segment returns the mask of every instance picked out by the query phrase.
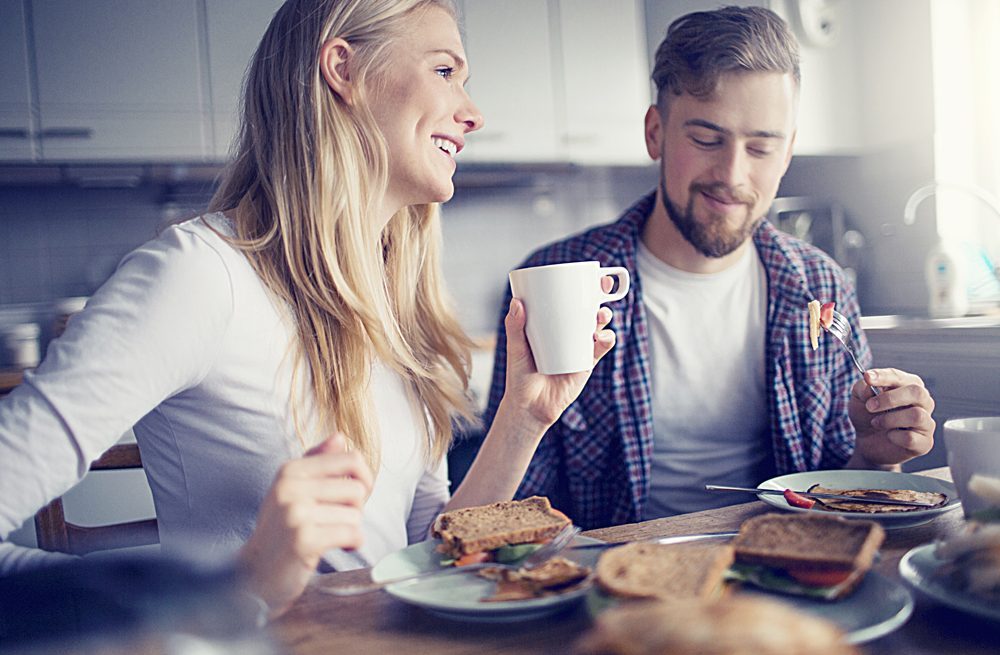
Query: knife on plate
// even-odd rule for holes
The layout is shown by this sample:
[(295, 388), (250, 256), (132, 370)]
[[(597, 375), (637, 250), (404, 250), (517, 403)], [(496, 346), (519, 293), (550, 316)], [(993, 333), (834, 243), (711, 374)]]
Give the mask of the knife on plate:
[[(836, 494), (818, 493), (803, 491), (793, 491), (799, 495), (808, 498), (814, 498), (836, 500), (848, 502), (871, 503), (927, 508), (939, 507), (938, 505), (924, 502), (889, 499), (884, 499)], [(709, 491), (742, 492), (747, 492), (757, 494), (782, 495), (788, 490), (737, 487), (717, 485), (705, 485), (705, 489)]]
[(738, 533), (736, 532), (719, 532), (715, 533), (710, 533), (681, 535), (652, 538), (641, 538), (628, 541), (576, 543), (569, 546), (564, 550), (588, 550), (609, 548), (638, 542), (664, 544), (669, 544), (682, 543), (712, 539), (722, 539), (735, 537)]

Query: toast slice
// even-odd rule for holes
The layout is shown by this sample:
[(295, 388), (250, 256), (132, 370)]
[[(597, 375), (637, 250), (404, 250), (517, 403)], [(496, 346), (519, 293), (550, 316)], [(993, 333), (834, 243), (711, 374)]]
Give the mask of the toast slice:
[(543, 541), (554, 536), (571, 523), (567, 516), (553, 508), (546, 497), (534, 496), (523, 500), (505, 501), (482, 506), (465, 508), (443, 513), (438, 516), (434, 524), (432, 534), (442, 541), (438, 551), (457, 558), (466, 555), (493, 550), (504, 546)]
[[(885, 537), (884, 529), (874, 521), (850, 520), (835, 516), (795, 514), (764, 514), (745, 521), (733, 543), (736, 565), (734, 569), (745, 581), (770, 589), (788, 593), (810, 595), (829, 600), (835, 600), (846, 596), (856, 588), (872, 565), (875, 556)], [(761, 575), (763, 568), (774, 573)]]
[(597, 581), (601, 588), (612, 595), (629, 598), (694, 599), (710, 599), (722, 594), (724, 574), (733, 561), (733, 548), (727, 544), (661, 544), (645, 542), (636, 542), (611, 549), (602, 554), (596, 568)]

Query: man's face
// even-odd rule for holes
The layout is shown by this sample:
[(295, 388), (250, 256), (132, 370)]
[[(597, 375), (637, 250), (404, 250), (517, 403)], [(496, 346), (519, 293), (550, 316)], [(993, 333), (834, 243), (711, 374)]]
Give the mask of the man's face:
[(670, 97), (665, 117), (653, 109), (647, 114), (646, 131), (647, 147), (651, 156), (661, 159), (661, 192), (667, 214), (685, 239), (704, 256), (716, 258), (731, 253), (749, 238), (760, 219), (770, 207), (791, 157), (794, 138), (797, 91), (791, 75), (776, 73), (728, 73), (721, 77), (715, 93), (703, 99), (686, 94)]

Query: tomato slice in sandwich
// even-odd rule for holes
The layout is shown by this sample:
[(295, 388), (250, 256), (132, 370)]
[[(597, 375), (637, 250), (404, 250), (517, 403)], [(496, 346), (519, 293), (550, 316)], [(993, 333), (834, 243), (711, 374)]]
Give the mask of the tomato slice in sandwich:
[(815, 570), (797, 569), (786, 569), (787, 574), (795, 580), (803, 584), (816, 587), (833, 587), (847, 580), (853, 572), (851, 569)]
[(492, 553), (487, 551), (478, 552), (467, 554), (460, 557), (455, 561), (455, 566), (466, 566), (466, 565), (482, 563), (492, 561)]

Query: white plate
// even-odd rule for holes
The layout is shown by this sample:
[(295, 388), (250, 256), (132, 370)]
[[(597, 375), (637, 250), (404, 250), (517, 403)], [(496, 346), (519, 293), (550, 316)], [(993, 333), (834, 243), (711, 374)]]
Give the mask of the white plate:
[(882, 637), (901, 627), (911, 616), (914, 606), (913, 596), (905, 586), (874, 571), (870, 571), (855, 591), (846, 598), (838, 601), (827, 601), (767, 592), (747, 585), (742, 588), (740, 593), (760, 595), (791, 604), (794, 608), (830, 621), (845, 631), (849, 643), (858, 644)]
[[(478, 621), (514, 621), (530, 619), (556, 612), (583, 598), (591, 586), (590, 582), (561, 594), (519, 601), (484, 602), (480, 600), (494, 593), (496, 583), (472, 573), (459, 574), (391, 584), (385, 588), (387, 592), (400, 600), (423, 608), (433, 613), (447, 618)], [(439, 569), (441, 556), (436, 550), (439, 541), (433, 540), (415, 544), (383, 558), (372, 570), (371, 577), (376, 582), (406, 575)], [(563, 556), (593, 568), (601, 550), (566, 550)], [(599, 540), (577, 536), (575, 543), (595, 543)]]
[(782, 510), (838, 515), (850, 519), (864, 519), (877, 521), (887, 529), (910, 527), (926, 523), (942, 513), (954, 510), (960, 506), (957, 490), (953, 484), (946, 481), (925, 476), (896, 472), (861, 470), (826, 470), (782, 475), (760, 483), (757, 488), (783, 490), (787, 488), (802, 492), (816, 484), (835, 489), (905, 489), (943, 493), (949, 498), (946, 504), (940, 507), (901, 512), (869, 514), (831, 510), (797, 508), (788, 504), (783, 496), (761, 494), (757, 497), (762, 501)]
[(936, 575), (945, 562), (934, 555), (935, 544), (931, 543), (916, 547), (907, 552), (901, 560), (899, 566), (899, 572), (905, 581), (937, 602), (984, 618), (1000, 621), (1000, 608), (962, 590), (952, 587), (947, 580), (941, 579)]
[[(914, 604), (912, 595), (905, 586), (874, 571), (870, 571), (851, 595), (838, 601), (827, 601), (766, 591), (747, 584), (740, 585), (736, 594), (761, 596), (791, 605), (796, 609), (832, 622), (843, 630), (849, 643), (860, 644), (885, 636), (901, 627), (913, 614)], [(588, 608), (592, 616), (620, 602), (596, 589), (587, 597)], [(689, 539), (699, 539), (703, 536), (693, 535)], [(676, 537), (671, 542), (680, 541), (682, 537)], [(723, 535), (723, 539), (732, 538)]]

